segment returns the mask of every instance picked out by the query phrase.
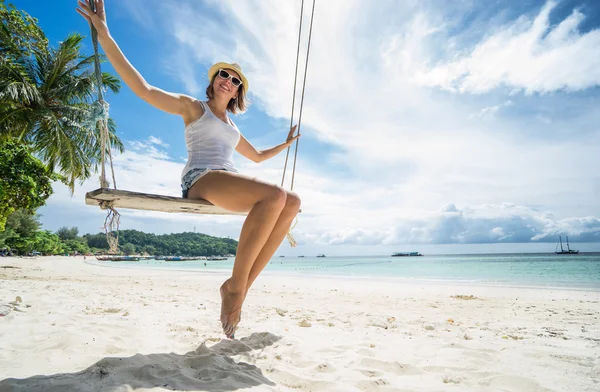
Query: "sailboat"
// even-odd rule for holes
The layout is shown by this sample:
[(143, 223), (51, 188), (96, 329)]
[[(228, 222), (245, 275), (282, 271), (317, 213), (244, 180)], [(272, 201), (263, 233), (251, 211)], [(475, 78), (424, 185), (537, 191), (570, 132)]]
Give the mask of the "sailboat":
[[(556, 255), (557, 254), (578, 254), (580, 250), (574, 250), (570, 249), (569, 243), (568, 236), (566, 236), (567, 249), (565, 250), (563, 247), (562, 241), (562, 237), (560, 236), (559, 236), (559, 244), (557, 243), (555, 250)], [(560, 251), (558, 251), (558, 246), (560, 243)]]

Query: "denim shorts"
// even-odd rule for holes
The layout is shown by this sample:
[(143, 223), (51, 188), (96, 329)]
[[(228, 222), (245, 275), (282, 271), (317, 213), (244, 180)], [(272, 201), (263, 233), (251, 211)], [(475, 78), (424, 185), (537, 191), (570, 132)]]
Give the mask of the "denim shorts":
[(205, 175), (214, 170), (219, 170), (226, 171), (228, 170), (223, 168), (219, 169), (200, 168), (196, 168), (189, 171), (183, 176), (182, 181), (182, 198), (187, 198), (188, 191), (193, 185), (197, 181)]

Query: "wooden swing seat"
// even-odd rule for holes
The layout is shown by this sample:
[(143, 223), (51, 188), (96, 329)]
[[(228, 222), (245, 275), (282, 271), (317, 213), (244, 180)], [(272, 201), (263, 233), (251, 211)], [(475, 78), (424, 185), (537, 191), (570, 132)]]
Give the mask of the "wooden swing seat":
[(150, 194), (107, 188), (100, 188), (86, 193), (85, 201), (87, 205), (98, 206), (102, 202), (112, 202), (112, 206), (117, 209), (129, 209), (155, 211), (174, 213), (189, 213), (219, 215), (245, 215), (248, 213), (235, 213), (216, 206), (206, 200), (200, 199), (188, 199), (177, 197)]

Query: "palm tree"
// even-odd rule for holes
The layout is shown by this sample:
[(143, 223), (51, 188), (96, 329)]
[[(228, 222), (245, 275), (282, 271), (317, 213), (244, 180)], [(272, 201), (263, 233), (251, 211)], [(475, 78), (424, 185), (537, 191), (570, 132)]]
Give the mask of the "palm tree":
[[(100, 128), (88, 122), (97, 87), (93, 68), (94, 57), (81, 55), (83, 35), (71, 34), (55, 48), (50, 48), (40, 28), (35, 25), (36, 39), (27, 41), (18, 30), (24, 25), (11, 26), (15, 18), (0, 18), (2, 24), (0, 30), (0, 139), (16, 139), (32, 146), (35, 153), (54, 171), (64, 176), (67, 184), (73, 192), (76, 180), (83, 182), (97, 170), (101, 155)], [(115, 133), (115, 122), (109, 118), (109, 147), (122, 153), (124, 147)], [(119, 92), (120, 82), (115, 76), (102, 72), (102, 85), (114, 92)], [(19, 15), (30, 23), (36, 20), (23, 13)]]

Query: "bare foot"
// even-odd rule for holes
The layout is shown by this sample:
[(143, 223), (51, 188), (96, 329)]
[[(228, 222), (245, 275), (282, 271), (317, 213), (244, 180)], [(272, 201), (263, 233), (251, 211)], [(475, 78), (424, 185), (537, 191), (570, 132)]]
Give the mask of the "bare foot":
[(221, 320), (223, 330), (227, 337), (228, 338), (233, 338), (236, 329), (241, 317), (241, 309), (244, 297), (242, 293), (246, 290), (239, 291), (230, 287), (230, 279), (227, 279), (220, 288), (220, 292), (222, 301), (220, 321)]

